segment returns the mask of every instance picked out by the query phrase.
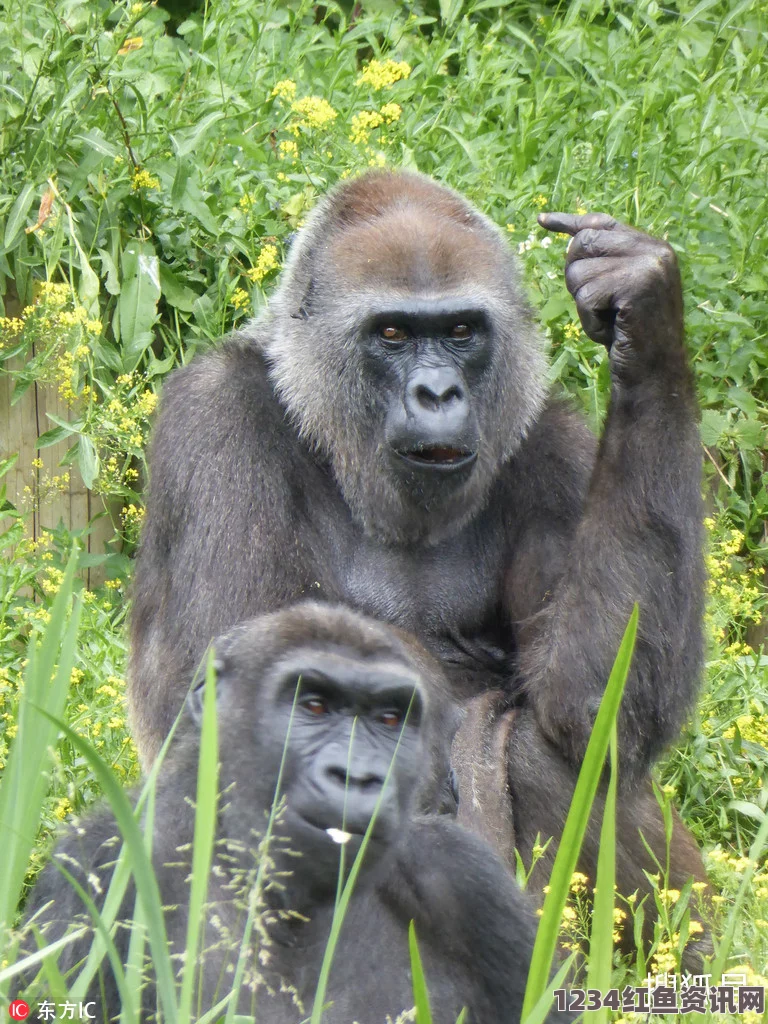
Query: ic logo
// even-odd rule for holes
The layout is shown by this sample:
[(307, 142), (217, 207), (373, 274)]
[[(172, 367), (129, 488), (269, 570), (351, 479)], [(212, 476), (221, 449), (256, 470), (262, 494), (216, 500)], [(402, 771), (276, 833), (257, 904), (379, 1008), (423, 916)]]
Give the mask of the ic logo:
[(18, 1021), (22, 1021), (26, 1019), (30, 1012), (30, 1006), (23, 1000), (15, 1000), (9, 1004), (9, 1014), (12, 1020)]

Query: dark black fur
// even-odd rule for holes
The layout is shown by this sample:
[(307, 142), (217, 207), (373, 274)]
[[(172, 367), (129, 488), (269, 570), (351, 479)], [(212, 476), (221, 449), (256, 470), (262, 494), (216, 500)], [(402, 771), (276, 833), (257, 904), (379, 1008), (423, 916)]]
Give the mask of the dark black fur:
[[(274, 863), (259, 912), (268, 938), (259, 957), (256, 940), (245, 976), (259, 985), (240, 994), (239, 1012), (254, 1013), (260, 1024), (298, 1024), (305, 1016), (284, 989), (290, 988), (310, 1012), (333, 911), (341, 849), (322, 830), (337, 825), (338, 799), (345, 801), (347, 829), (364, 830), (378, 792), (401, 729), (378, 722), (379, 709), (390, 707), (380, 688), (404, 677), (416, 689), (391, 776), (335, 956), (326, 999), (332, 1004), (322, 1019), (329, 1024), (381, 1024), (412, 1007), (408, 943), (409, 921), (414, 921), (436, 1022), (452, 1024), (465, 1004), (473, 1024), (518, 1022), (535, 929), (533, 911), (491, 849), (447, 817), (417, 817), (418, 802), (434, 803), (436, 787), (446, 779), (451, 734), (450, 703), (440, 666), (401, 633), (342, 608), (309, 603), (246, 623), (216, 644), (219, 663), (218, 694), (222, 799), (217, 828), (217, 865), (211, 876), (205, 931), (205, 970), (198, 1014), (206, 1011), (227, 992), (225, 966), (234, 962), (243, 927), (243, 909), (254, 874), (256, 837), (263, 835), (274, 792), (299, 665), (302, 681), (288, 739), (282, 786), (286, 807), (269, 854)], [(162, 768), (157, 790), (153, 855), (172, 953), (185, 946), (199, 736), (189, 717)], [(60, 842), (56, 855), (101, 906), (119, 847), (115, 819), (104, 809), (89, 816)], [(50, 941), (85, 913), (79, 898), (54, 865), (49, 865), (33, 892), (28, 910)], [(343, 697), (328, 697), (333, 710), (314, 715), (303, 702), (327, 691), (310, 677), (331, 663), (348, 673)], [(121, 1009), (113, 977), (105, 962), (103, 969), (104, 1000), (96, 983), (89, 996), (106, 1019)], [(67, 971), (86, 954), (90, 939), (69, 947), (60, 964)], [(349, 772), (346, 786), (328, 771), (341, 728), (340, 768)], [(122, 958), (126, 958), (130, 930), (119, 927), (115, 941)], [(145, 1013), (154, 1013), (154, 988), (151, 981), (144, 993)], [(347, 733), (353, 711), (357, 715), (352, 753), (348, 754)], [(135, 892), (131, 884), (120, 917), (131, 915)], [(349, 842), (347, 865), (360, 845), (359, 833)], [(308, 810), (317, 827), (309, 826), (301, 808)]]
[[(242, 334), (173, 375), (166, 385), (152, 443), (150, 492), (135, 582), (130, 700), (140, 752), (150, 762), (182, 703), (187, 680), (211, 637), (243, 618), (308, 597), (349, 605), (411, 631), (443, 662), (456, 694), (465, 699), (497, 687), (531, 724), (536, 750), (511, 744), (511, 777), (518, 780), (535, 759), (545, 788), (564, 772), (573, 779), (634, 600), (640, 604), (640, 631), (619, 725), (622, 780), (628, 805), (655, 757), (674, 739), (693, 701), (701, 665), (702, 575), (700, 529), (700, 452), (693, 385), (683, 348), (680, 278), (670, 246), (597, 214), (575, 219), (553, 214), (547, 226), (573, 233), (566, 276), (586, 329), (611, 347), (612, 404), (599, 446), (579, 417), (544, 396), (545, 365), (511, 255), (499, 232), (464, 199), (421, 176), (381, 172), (344, 184), (324, 202), (298, 238), (269, 312)], [(398, 477), (392, 468), (386, 425), (410, 408), (409, 389), (419, 374), (446, 372), (467, 411), (449, 426), (456, 446), (477, 450), (475, 469), (464, 485), (438, 484), (426, 474)], [(475, 364), (448, 345), (437, 356), (432, 325), (447, 302), (484, 312), (479, 331), (488, 358)], [(420, 340), (412, 356), (375, 350), (370, 318), (380, 310), (400, 316)], [(551, 816), (512, 784), (514, 828), (521, 837), (551, 828)], [(540, 750), (552, 756), (551, 774), (541, 767)], [(440, 429), (426, 425), (427, 442)]]

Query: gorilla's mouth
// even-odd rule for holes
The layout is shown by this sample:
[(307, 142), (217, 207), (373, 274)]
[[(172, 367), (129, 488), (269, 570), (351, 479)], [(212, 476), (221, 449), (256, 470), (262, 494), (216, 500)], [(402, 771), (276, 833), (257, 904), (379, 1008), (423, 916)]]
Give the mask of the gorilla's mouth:
[(431, 445), (408, 450), (398, 449), (397, 453), (399, 457), (410, 464), (415, 466), (450, 470), (464, 468), (472, 464), (477, 459), (477, 453), (468, 449), (464, 448), (441, 445)]

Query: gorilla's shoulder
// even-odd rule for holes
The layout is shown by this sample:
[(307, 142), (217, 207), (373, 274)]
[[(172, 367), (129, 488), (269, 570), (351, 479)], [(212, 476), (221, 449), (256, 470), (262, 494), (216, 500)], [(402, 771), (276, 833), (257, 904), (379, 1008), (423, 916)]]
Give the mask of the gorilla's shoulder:
[(581, 414), (572, 407), (568, 400), (560, 397), (550, 397), (516, 452), (501, 475), (500, 484), (507, 501), (523, 513), (527, 507), (537, 515), (550, 513), (558, 518), (569, 520), (582, 508), (596, 460), (598, 443)]
[(265, 358), (260, 348), (254, 341), (243, 335), (234, 335), (211, 349), (196, 356), (188, 365), (173, 372), (164, 384), (163, 403), (167, 407), (172, 404), (194, 402), (216, 407), (231, 406), (247, 395), (248, 407), (266, 409), (277, 405)]
[(61, 880), (64, 871), (88, 892), (98, 905), (104, 894), (115, 863), (120, 853), (122, 840), (115, 816), (106, 805), (90, 812), (80, 821), (73, 822), (61, 834), (51, 857), (34, 888), (26, 908), (26, 916), (31, 916), (54, 900), (53, 905), (45, 911), (45, 920), (67, 923), (79, 912), (84, 911), (84, 907), (74, 888)]
[(591, 472), (597, 452), (597, 440), (590, 430), (581, 413), (576, 410), (570, 400), (561, 395), (551, 395), (545, 404), (541, 413), (530, 430), (519, 452), (521, 465), (531, 463), (540, 469), (542, 459), (561, 464), (571, 464), (587, 472)]

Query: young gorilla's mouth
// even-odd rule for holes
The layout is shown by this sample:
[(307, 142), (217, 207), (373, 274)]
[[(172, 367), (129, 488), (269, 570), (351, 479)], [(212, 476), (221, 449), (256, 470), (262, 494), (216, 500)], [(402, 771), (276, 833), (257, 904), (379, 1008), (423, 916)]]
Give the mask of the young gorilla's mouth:
[(397, 454), (403, 459), (413, 464), (432, 467), (459, 468), (470, 464), (476, 459), (477, 454), (469, 449), (442, 445), (433, 445), (407, 450), (397, 450)]

